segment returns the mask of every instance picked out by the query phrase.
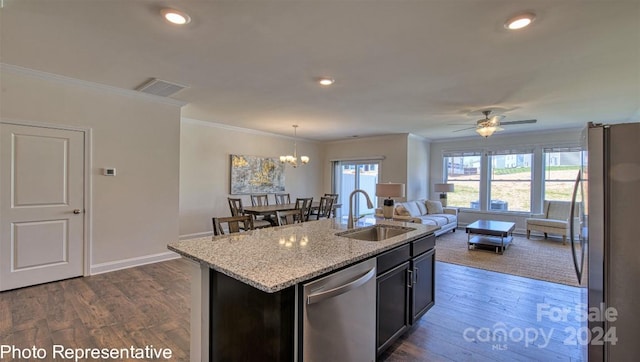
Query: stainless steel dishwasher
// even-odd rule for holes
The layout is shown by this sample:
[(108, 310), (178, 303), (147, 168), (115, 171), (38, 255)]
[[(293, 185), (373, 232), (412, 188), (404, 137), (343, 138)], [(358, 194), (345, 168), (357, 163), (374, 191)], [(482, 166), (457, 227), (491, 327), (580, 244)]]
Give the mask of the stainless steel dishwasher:
[(376, 351), (375, 343), (376, 333), (376, 259), (373, 258), (309, 283), (303, 284), (303, 335), (302, 354), (304, 362), (319, 361), (375, 361)]

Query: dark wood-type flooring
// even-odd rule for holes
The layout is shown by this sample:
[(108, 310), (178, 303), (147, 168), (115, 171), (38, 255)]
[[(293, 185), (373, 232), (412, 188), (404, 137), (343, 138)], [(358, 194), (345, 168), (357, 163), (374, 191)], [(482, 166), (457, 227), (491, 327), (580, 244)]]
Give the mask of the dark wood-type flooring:
[(53, 343), (70, 348), (127, 348), (131, 346), (143, 348), (149, 344), (157, 348), (171, 348), (175, 361), (189, 361), (190, 279), (188, 262), (182, 258), (168, 261), (87, 277), (71, 279), (0, 293), (0, 344), (11, 345), (21, 348), (46, 348), (50, 360)]
[[(171, 348), (175, 361), (189, 361), (190, 284), (188, 262), (180, 259), (82, 278), (78, 278), (0, 293), (0, 344), (29, 348), (34, 345), (49, 351), (54, 343), (74, 348), (124, 348), (152, 345), (157, 348)], [(555, 307), (567, 307), (573, 309), (583, 296), (578, 288), (438, 262), (436, 266), (436, 304), (411, 331), (397, 341), (381, 359), (388, 361), (573, 361), (582, 359), (581, 348), (563, 343), (571, 335), (564, 329), (579, 328), (580, 324), (574, 320), (575, 313), (568, 314), (568, 322), (551, 322), (546, 316), (536, 321), (537, 303), (545, 303)], [(542, 349), (542, 336), (531, 345), (515, 341), (526, 328), (543, 329), (546, 335), (553, 329), (551, 342)], [(503, 327), (510, 335), (506, 341), (467, 341), (463, 336), (486, 338), (486, 331), (494, 332)]]

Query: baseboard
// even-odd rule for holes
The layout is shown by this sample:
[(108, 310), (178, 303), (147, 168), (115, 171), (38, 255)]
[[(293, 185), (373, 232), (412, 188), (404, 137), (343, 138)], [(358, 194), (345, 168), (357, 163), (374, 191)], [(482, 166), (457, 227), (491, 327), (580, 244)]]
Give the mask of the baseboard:
[(128, 268), (170, 260), (180, 258), (180, 255), (171, 251), (133, 258), (109, 262), (92, 265), (90, 268), (90, 275), (100, 274)]
[(181, 235), (179, 236), (179, 240), (184, 240), (212, 236), (213, 234), (210, 230), (209, 232), (205, 232), (189, 234)]

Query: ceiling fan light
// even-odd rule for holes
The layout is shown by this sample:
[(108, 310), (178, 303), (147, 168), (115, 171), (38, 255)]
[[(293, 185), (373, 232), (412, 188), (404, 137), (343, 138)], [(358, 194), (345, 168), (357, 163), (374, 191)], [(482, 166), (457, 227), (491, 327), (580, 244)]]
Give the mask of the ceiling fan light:
[(477, 129), (476, 127), (476, 132), (483, 137), (487, 138), (488, 137), (492, 135), (496, 130), (496, 128), (494, 127), (478, 127)]
[(505, 24), (505, 28), (512, 30), (516, 30), (521, 29), (530, 25), (534, 20), (536, 16), (532, 13), (526, 13), (522, 14), (509, 18)]

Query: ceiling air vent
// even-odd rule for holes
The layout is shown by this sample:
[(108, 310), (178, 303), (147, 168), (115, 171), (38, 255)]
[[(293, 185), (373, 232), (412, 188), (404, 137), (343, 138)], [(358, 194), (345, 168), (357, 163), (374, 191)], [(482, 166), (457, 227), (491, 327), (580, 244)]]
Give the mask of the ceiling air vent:
[(187, 87), (187, 86), (158, 79), (154, 78), (149, 81), (138, 87), (136, 90), (141, 92), (164, 97), (168, 97), (178, 92)]

